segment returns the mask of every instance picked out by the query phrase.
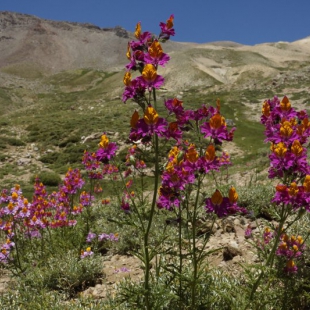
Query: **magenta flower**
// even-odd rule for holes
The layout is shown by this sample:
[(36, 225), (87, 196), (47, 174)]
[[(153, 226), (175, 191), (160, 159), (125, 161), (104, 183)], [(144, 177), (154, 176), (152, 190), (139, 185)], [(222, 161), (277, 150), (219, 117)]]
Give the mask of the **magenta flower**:
[(97, 150), (96, 155), (97, 160), (104, 163), (108, 163), (115, 155), (116, 153), (117, 147), (116, 143), (112, 142), (111, 141), (110, 143), (108, 138), (104, 133), (101, 137), (101, 142), (100, 140), (99, 147), (101, 147)]
[(288, 274), (296, 274), (298, 270), (298, 269), (293, 260), (288, 260), (286, 264), (286, 268), (285, 266), (284, 271), (285, 272)]
[(146, 64), (143, 69), (142, 74), (142, 75), (136, 78), (140, 83), (141, 85), (150, 91), (153, 89), (151, 88), (160, 88), (164, 82), (164, 78), (162, 76), (158, 75), (155, 66), (152, 64)]
[(168, 139), (172, 138), (176, 140), (179, 143), (182, 138), (183, 133), (180, 129), (178, 125), (178, 122), (173, 122), (169, 123), (168, 127), (165, 133), (166, 138)]
[(159, 192), (159, 196), (157, 202), (157, 206), (159, 209), (163, 209), (172, 210), (172, 209), (180, 207), (181, 201), (182, 199), (180, 193), (172, 188), (167, 186), (161, 186)]
[(84, 181), (81, 176), (80, 170), (78, 169), (72, 169), (70, 168), (66, 174), (65, 178), (63, 182), (63, 186), (61, 186), (61, 190), (63, 193), (72, 195), (76, 193), (78, 190), (82, 188), (85, 182)]
[(137, 78), (131, 80), (131, 76), (129, 76), (127, 71), (127, 78), (125, 73), (124, 82), (126, 86), (122, 97), (122, 100), (125, 104), (127, 100), (132, 99), (137, 102), (143, 101), (144, 100), (145, 90), (145, 86), (142, 80)]
[(134, 142), (142, 139), (141, 143), (148, 143), (151, 139), (151, 138), (154, 133), (163, 138), (166, 134), (167, 128), (167, 123), (164, 118), (160, 118), (156, 111), (152, 106), (148, 106), (145, 110), (143, 118), (139, 119), (139, 115), (135, 112), (132, 117), (131, 122), (131, 127), (132, 127), (129, 138)]
[(135, 32), (135, 36), (138, 41), (132, 41), (129, 43), (132, 50), (134, 50), (142, 48), (151, 40), (151, 33), (149, 32), (143, 32), (142, 34), (141, 27), (141, 22), (138, 22), (136, 26)]
[(166, 54), (164, 53), (162, 48), (159, 42), (155, 40), (155, 41), (151, 42), (153, 43), (149, 46), (148, 51), (148, 52), (149, 53), (145, 54), (144, 59), (145, 63), (149, 64), (153, 64), (156, 68), (159, 65), (164, 66), (170, 59), (170, 57)]
[(271, 228), (267, 227), (264, 230), (263, 234), (263, 238), (264, 244), (269, 244), (271, 240), (274, 236), (274, 233), (269, 229)]
[(175, 35), (175, 31), (173, 27), (174, 17), (174, 15), (171, 15), (169, 19), (165, 22), (167, 23), (160, 22), (161, 34), (160, 32), (159, 38), (165, 41), (166, 39), (167, 41), (170, 37)]
[(84, 207), (90, 206), (93, 200), (94, 200), (94, 196), (91, 196), (90, 193), (85, 192), (87, 191), (83, 191), (80, 195), (80, 204)]
[(276, 192), (274, 197), (272, 201), (279, 205), (283, 203), (291, 207), (295, 210), (300, 208), (304, 206), (305, 202), (304, 197), (304, 190), (303, 186), (297, 186), (296, 182), (292, 182), (290, 186), (288, 187), (285, 185), (280, 184), (276, 186)]
[(172, 99), (170, 99), (165, 101), (165, 103), (164, 103), (170, 114), (173, 113), (178, 117), (178, 116), (183, 114), (184, 113), (183, 102), (179, 100), (176, 98)]
[(205, 208), (207, 213), (215, 213), (218, 217), (222, 217), (240, 212), (241, 213), (246, 213), (246, 209), (242, 208), (237, 205), (238, 195), (234, 187), (231, 187), (229, 191), (229, 197), (223, 197), (219, 190), (216, 190), (213, 195), (209, 198), (206, 199), (206, 203)]
[(220, 145), (223, 140), (230, 141), (231, 141), (233, 137), (233, 133), (236, 129), (234, 128), (229, 132), (228, 133), (227, 128), (225, 120), (219, 113), (215, 113), (210, 119), (209, 122), (204, 123), (201, 127), (201, 133), (203, 133), (205, 138), (210, 137), (215, 141), (213, 142)]

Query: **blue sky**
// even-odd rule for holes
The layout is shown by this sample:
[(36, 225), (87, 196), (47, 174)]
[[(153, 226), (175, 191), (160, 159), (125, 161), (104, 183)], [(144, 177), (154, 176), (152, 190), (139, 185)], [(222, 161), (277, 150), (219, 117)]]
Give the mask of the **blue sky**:
[(78, 22), (88, 22), (103, 27), (113, 27), (118, 25), (130, 31), (134, 31), (137, 22), (141, 21), (143, 31), (159, 32), (159, 21), (165, 21), (171, 14), (175, 14), (175, 27), (176, 35), (173, 40), (178, 41), (203, 43), (207, 42), (228, 40), (250, 45), (268, 42), (286, 41), (290, 42), (310, 36), (310, 0), (196, 0), (147, 0), (33, 0), (0, 0), (0, 11), (11, 11), (35, 15), (47, 19)]

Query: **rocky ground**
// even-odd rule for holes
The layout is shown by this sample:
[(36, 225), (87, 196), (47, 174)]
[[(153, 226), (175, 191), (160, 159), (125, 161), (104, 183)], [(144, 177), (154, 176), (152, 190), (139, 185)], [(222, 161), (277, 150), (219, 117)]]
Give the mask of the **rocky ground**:
[[(212, 234), (209, 241), (204, 251), (209, 251), (219, 249), (211, 254), (208, 258), (210, 267), (218, 267), (231, 275), (239, 276), (242, 272), (242, 264), (260, 262), (254, 248), (248, 241), (245, 236), (245, 231), (250, 224), (254, 237), (260, 235), (265, 226), (264, 220), (259, 220), (255, 221), (245, 217), (239, 215), (231, 216), (222, 220), (218, 220), (211, 228), (211, 223), (202, 222), (198, 225), (201, 232), (212, 229)], [(95, 298), (105, 298), (108, 294), (112, 294), (120, 281), (127, 277), (134, 281), (140, 281), (143, 277), (143, 272), (141, 262), (136, 258), (132, 256), (116, 255), (109, 255), (105, 257), (103, 266), (104, 278), (101, 283), (89, 288), (82, 293), (83, 296), (91, 296)], [(201, 241), (197, 247), (202, 247)]]

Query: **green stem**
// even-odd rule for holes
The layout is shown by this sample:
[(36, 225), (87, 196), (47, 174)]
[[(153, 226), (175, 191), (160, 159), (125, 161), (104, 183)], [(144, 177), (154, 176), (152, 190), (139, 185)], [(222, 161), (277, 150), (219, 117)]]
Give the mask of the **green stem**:
[[(146, 308), (147, 310), (151, 309), (150, 300), (149, 301), (150, 289), (149, 283), (150, 275), (150, 262), (152, 258), (150, 257), (149, 240), (149, 236), (155, 210), (158, 189), (159, 169), (159, 143), (158, 136), (154, 133), (154, 142), (155, 162), (155, 166), (154, 185), (154, 189), (152, 202), (150, 214), (148, 221), (147, 227), (144, 236), (144, 247), (145, 273), (144, 284), (146, 303)], [(153, 95), (155, 110), (156, 108), (156, 95), (155, 88), (153, 88)]]
[[(267, 259), (265, 266), (268, 267), (272, 268), (274, 260), (275, 254), (281, 235), (282, 230), (284, 226), (286, 220), (288, 216), (288, 212), (285, 212), (287, 207), (283, 204), (282, 203), (282, 207), (280, 217), (280, 222), (278, 227), (278, 231), (274, 240), (274, 243), (271, 251)], [(252, 301), (254, 297), (254, 295), (265, 273), (262, 271), (259, 276), (254, 285), (251, 291), (250, 297), (250, 301)]]
[(15, 245), (17, 260), (18, 264), (18, 268), (20, 271), (21, 272), (22, 272), (22, 268), (20, 259), (19, 246), (18, 242), (19, 240), (15, 225), (13, 225), (13, 229), (16, 240)]
[(182, 309), (183, 298), (182, 287), (182, 272), (183, 264), (182, 245), (182, 210), (183, 206), (181, 205), (179, 208), (178, 216), (179, 224), (178, 237), (179, 255), (179, 294), (180, 302), (179, 309)]
[(198, 181), (197, 190), (194, 207), (192, 219), (192, 236), (193, 244), (192, 255), (193, 273), (191, 299), (192, 304), (191, 309), (195, 309), (196, 301), (196, 292), (197, 280), (198, 266), (198, 262), (196, 250), (196, 224), (197, 210), (199, 199), (201, 183), (201, 179), (202, 178), (198, 177)]
[[(130, 194), (128, 189), (127, 189), (125, 180), (121, 172), (121, 169), (118, 170), (120, 171), (119, 174), (121, 179), (126, 192), (130, 198), (131, 200), (132, 205), (134, 209), (134, 211), (138, 216), (138, 218), (140, 222), (143, 234), (145, 231), (145, 229), (144, 222), (139, 211), (139, 209), (136, 204), (134, 198), (132, 198)], [(119, 204), (121, 204), (121, 199), (119, 199)], [(143, 187), (142, 190), (143, 192)]]

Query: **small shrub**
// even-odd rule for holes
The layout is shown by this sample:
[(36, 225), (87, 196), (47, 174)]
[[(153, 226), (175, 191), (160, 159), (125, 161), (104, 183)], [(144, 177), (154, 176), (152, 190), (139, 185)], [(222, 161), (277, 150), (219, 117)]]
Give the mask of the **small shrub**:
[(31, 178), (31, 182), (34, 183), (36, 177), (39, 177), (40, 180), (44, 185), (49, 186), (58, 186), (61, 181), (61, 179), (59, 175), (53, 172), (46, 171), (42, 171), (42, 172), (35, 176), (34, 176)]

